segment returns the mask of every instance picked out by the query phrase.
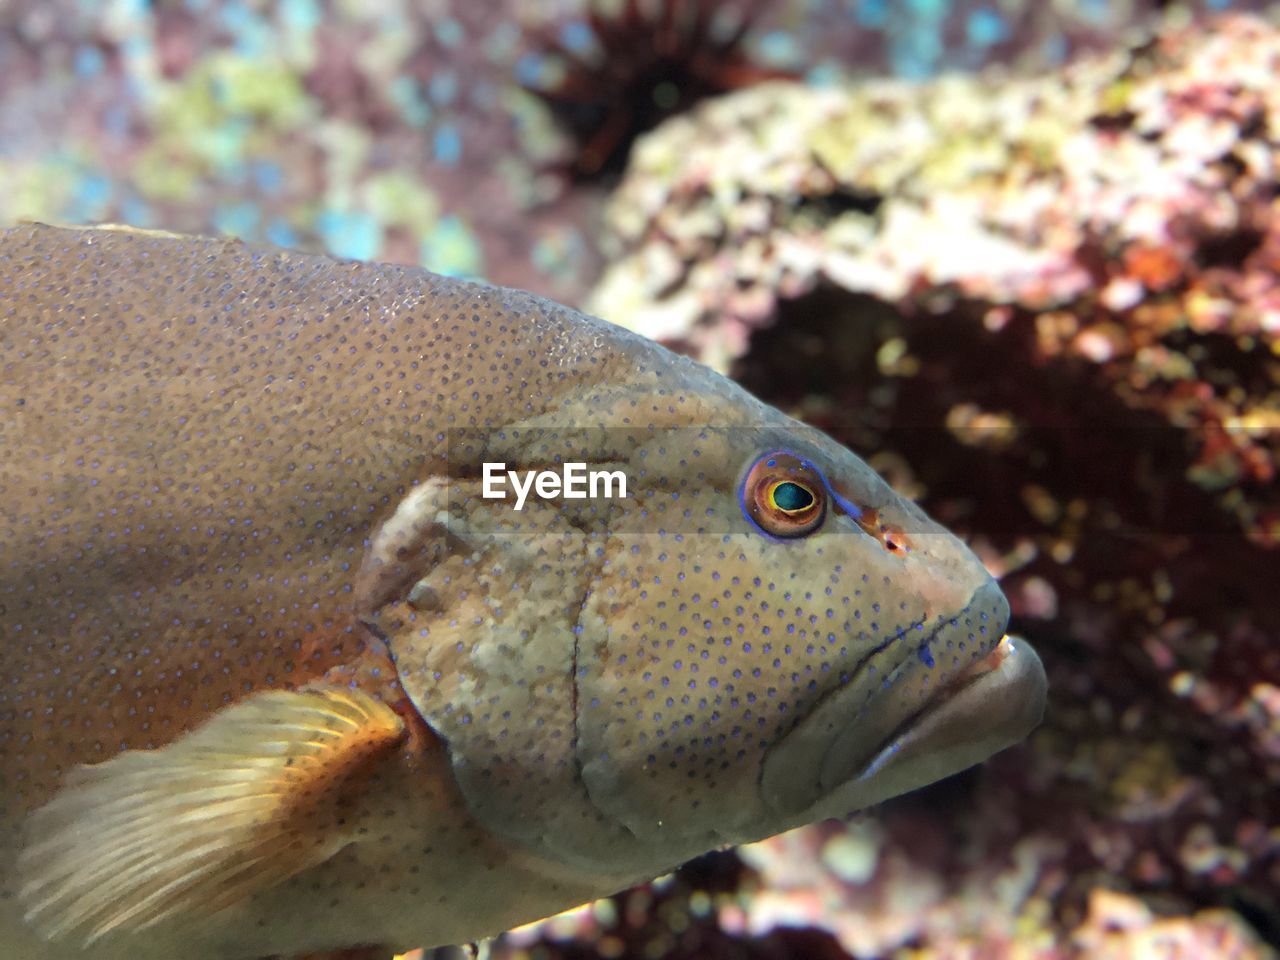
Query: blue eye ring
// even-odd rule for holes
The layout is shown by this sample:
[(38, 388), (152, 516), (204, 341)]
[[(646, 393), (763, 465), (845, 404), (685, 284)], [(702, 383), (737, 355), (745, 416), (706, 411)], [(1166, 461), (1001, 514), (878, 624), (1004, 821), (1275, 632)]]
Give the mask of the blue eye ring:
[(829, 498), (825, 481), (812, 463), (805, 459), (783, 451), (779, 451), (757, 458), (747, 472), (740, 488), (740, 502), (746, 518), (761, 532), (772, 539), (787, 540), (807, 536), (819, 528), (824, 520)]

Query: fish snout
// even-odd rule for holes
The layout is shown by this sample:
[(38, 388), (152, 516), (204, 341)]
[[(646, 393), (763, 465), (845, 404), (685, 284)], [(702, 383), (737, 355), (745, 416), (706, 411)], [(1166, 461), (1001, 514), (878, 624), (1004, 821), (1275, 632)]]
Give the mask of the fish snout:
[(961, 771), (1022, 740), (1041, 720), (1048, 685), (1042, 664), (1031, 645), (1005, 634), (1009, 615), (1008, 603), (995, 581), (989, 579), (974, 591), (966, 607), (915, 636), (910, 631), (867, 655), (845, 681), (826, 693), (813, 712), (772, 747), (764, 761), (760, 785), (763, 802), (776, 813), (796, 823), (849, 813)]

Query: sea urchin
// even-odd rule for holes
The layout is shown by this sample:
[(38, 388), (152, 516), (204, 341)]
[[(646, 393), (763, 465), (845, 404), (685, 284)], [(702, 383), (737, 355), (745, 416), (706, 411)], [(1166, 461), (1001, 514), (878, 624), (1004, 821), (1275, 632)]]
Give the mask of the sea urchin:
[[(585, 25), (591, 38), (586, 51), (573, 49), (550, 28), (534, 35), (544, 52), (564, 61), (564, 76), (552, 86), (525, 86), (548, 105), (560, 126), (572, 137), (576, 148), (565, 172), (574, 180), (583, 181), (617, 174), (623, 169), (632, 143), (641, 134), (702, 99), (770, 79), (791, 78), (795, 75), (753, 63), (742, 46), (766, 0), (744, 0), (730, 5), (718, 0), (656, 0), (646, 5), (640, 0), (623, 0), (620, 10), (612, 13), (603, 10), (601, 0), (588, 0)], [(734, 23), (724, 30), (717, 19), (718, 11), (732, 8)]]

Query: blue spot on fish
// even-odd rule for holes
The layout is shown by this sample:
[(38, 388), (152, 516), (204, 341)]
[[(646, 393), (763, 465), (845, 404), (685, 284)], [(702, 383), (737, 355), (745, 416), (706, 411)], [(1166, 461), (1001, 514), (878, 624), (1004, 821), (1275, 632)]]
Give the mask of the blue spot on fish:
[(931, 669), (935, 667), (935, 661), (927, 643), (921, 645), (918, 649), (918, 656), (920, 660), (927, 668)]

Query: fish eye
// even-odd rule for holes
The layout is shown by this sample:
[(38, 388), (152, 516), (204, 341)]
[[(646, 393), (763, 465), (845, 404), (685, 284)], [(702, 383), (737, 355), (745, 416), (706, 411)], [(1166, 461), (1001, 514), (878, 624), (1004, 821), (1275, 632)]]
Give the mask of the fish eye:
[(789, 480), (776, 482), (770, 487), (767, 495), (770, 505), (788, 515), (793, 515), (804, 511), (814, 503), (816, 498), (811, 490), (802, 484)]
[(825, 487), (816, 468), (806, 460), (785, 452), (774, 452), (758, 458), (747, 472), (741, 491), (742, 506), (746, 517), (764, 533), (774, 538), (791, 539), (808, 535), (821, 526), (826, 512)]

